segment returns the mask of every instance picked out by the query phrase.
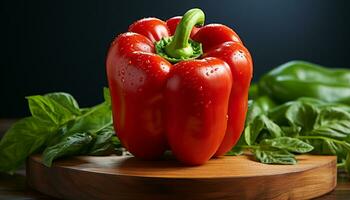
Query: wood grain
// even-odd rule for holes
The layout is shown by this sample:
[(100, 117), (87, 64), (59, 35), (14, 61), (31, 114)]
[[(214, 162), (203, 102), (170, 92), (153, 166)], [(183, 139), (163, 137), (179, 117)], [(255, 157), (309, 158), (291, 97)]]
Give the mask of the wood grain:
[(132, 157), (120, 156), (98, 157), (81, 156), (57, 161), (51, 169), (42, 165), (40, 156), (36, 155), (27, 160), (27, 180), (30, 186), (39, 191), (58, 198), (71, 199), (198, 199), (310, 199), (330, 192), (336, 185), (336, 158), (332, 156), (312, 156), (306, 155), (298, 156), (299, 163), (295, 165), (265, 165), (252, 160), (248, 156), (225, 157), (211, 160), (205, 165), (194, 167), (185, 167), (170, 157), (159, 161), (144, 161)]

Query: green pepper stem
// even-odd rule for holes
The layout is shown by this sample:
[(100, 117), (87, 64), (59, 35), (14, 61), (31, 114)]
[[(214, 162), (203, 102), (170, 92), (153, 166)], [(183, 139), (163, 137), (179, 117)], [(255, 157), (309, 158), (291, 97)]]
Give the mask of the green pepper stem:
[(195, 8), (186, 12), (183, 16), (180, 22), (177, 27), (172, 41), (166, 46), (165, 47), (165, 51), (170, 57), (177, 58), (187, 58), (191, 57), (194, 53), (193, 47), (189, 43), (189, 38), (192, 30), (195, 25), (202, 25), (204, 24), (205, 16), (203, 11), (197, 8)]

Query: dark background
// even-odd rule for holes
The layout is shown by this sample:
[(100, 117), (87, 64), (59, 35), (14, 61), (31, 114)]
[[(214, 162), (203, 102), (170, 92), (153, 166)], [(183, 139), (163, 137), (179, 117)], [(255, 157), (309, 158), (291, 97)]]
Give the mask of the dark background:
[(0, 118), (9, 117), (21, 117), (29, 114), (24, 96), (57, 91), (64, 91), (73, 94), (83, 107), (93, 105), (102, 100), (102, 88), (107, 85), (105, 73), (104, 61), (107, 49), (111, 40), (119, 33), (125, 32), (130, 24), (136, 20), (144, 17), (153, 16), (164, 20), (173, 16), (181, 15), (187, 10), (194, 7), (202, 8), (206, 14), (206, 23), (223, 23), (233, 28), (239, 35), (251, 53), (254, 60), (255, 80), (263, 73), (287, 61), (294, 59), (302, 59), (332, 67), (350, 67), (349, 53), (350, 39), (350, 1), (317, 1), (290, 0), (250, 1), (174, 1), (157, 0), (153, 1), (137, 1), (133, 0), (121, 1), (74, 1), (70, 0), (50, 1), (27, 1), (1, 1), (0, 6), (1, 27), (0, 78), (1, 95), (0, 100)]

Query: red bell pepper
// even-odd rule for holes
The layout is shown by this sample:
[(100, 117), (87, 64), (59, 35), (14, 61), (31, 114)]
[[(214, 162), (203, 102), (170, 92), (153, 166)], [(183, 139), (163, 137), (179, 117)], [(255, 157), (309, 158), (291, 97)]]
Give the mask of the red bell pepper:
[(137, 157), (145, 159), (154, 159), (159, 157), (169, 148), (179, 161), (191, 165), (198, 165), (204, 163), (214, 156), (223, 155), (233, 147), (243, 131), (247, 107), (248, 90), (252, 76), (252, 60), (248, 51), (243, 45), (239, 37), (232, 29), (220, 24), (211, 24), (204, 26), (204, 13), (199, 9), (191, 9), (182, 17), (171, 18), (167, 22), (154, 18), (147, 18), (137, 21), (129, 27), (129, 31), (118, 36), (111, 45), (106, 60), (107, 73), (112, 102), (114, 124), (117, 134), (125, 148)]

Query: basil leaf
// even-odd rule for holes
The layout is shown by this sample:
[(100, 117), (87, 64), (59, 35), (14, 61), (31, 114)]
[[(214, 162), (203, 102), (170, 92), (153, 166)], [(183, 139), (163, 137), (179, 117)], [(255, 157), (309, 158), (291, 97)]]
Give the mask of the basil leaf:
[(349, 174), (350, 172), (350, 153), (349, 151), (346, 157), (345, 164), (345, 166), (344, 167), (346, 172)]
[(73, 96), (67, 93), (61, 92), (58, 92), (54, 93), (49, 93), (44, 96), (54, 101), (58, 104), (63, 107), (71, 113), (75, 115), (79, 115), (81, 114), (79, 106), (77, 102)]
[(229, 156), (234, 156), (241, 155), (245, 152), (243, 152), (243, 148), (242, 148), (238, 146), (233, 148), (224, 155)]
[(259, 92), (258, 85), (256, 83), (252, 83), (249, 88), (249, 90), (248, 95), (249, 99), (255, 99), (259, 97)]
[(0, 171), (9, 172), (11, 173), (22, 164), (28, 156), (37, 151), (38, 151), (51, 135), (56, 132), (56, 127), (53, 127), (50, 123), (38, 119), (33, 117), (27, 117), (17, 122), (6, 132), (4, 136), (0, 142)]
[(32, 117), (25, 118), (14, 124), (7, 132), (0, 142), (0, 171), (6, 171), (11, 172), (21, 165), (26, 158), (31, 154), (39, 151), (46, 147), (44, 154), (44, 161), (47, 166), (51, 165), (52, 161), (59, 157), (71, 155), (86, 154), (90, 149), (92, 154), (107, 154), (109, 150), (121, 146), (120, 142), (114, 134), (112, 124), (112, 119), (110, 97), (108, 89), (104, 89), (105, 102), (91, 108), (86, 108), (80, 109), (78, 104), (74, 98), (69, 94), (65, 93), (52, 93), (40, 96), (40, 95), (31, 96), (27, 97)]
[(245, 142), (249, 145), (250, 145), (254, 144), (259, 134), (262, 130), (264, 127), (264, 123), (261, 119), (261, 117), (256, 117), (253, 121), (252, 123), (251, 123), (245, 128), (244, 133)]
[(278, 124), (282, 126), (290, 126), (290, 124), (286, 118), (285, 114), (289, 108), (290, 107), (295, 103), (293, 102), (287, 102), (287, 103), (280, 105), (270, 110), (267, 114), (268, 117), (277, 124)]
[(249, 100), (248, 103), (248, 109), (246, 118), (246, 122), (245, 123), (247, 124), (252, 123), (253, 120), (258, 116), (263, 113), (262, 109), (252, 100)]
[(65, 138), (64, 138), (58, 143), (56, 145), (48, 147), (44, 150), (43, 155), (43, 164), (49, 167), (52, 165), (52, 161), (55, 159), (65, 156), (77, 155), (86, 153), (88, 149), (89, 145), (92, 140), (92, 137), (87, 133), (77, 133)]
[(335, 139), (321, 136), (313, 136), (309, 135), (311, 136), (299, 136), (298, 138), (308, 143), (314, 147), (313, 151), (311, 152), (312, 154), (329, 155), (337, 155), (338, 160), (340, 161), (343, 159), (345, 159), (347, 154), (350, 150), (350, 144), (345, 141)]
[(260, 117), (263, 122), (265, 126), (265, 129), (270, 133), (273, 138), (280, 137), (283, 135), (283, 132), (281, 128), (275, 123), (271, 120), (265, 115), (261, 115)]
[(346, 112), (350, 112), (350, 106), (345, 104), (340, 103), (336, 103), (321, 101), (321, 100), (308, 97), (302, 97), (297, 100), (299, 102), (311, 104), (318, 107), (319, 108), (331, 108), (329, 107), (340, 109)]
[(104, 99), (107, 104), (111, 104), (111, 98), (109, 88), (104, 87), (103, 89)]
[(309, 135), (319, 135), (334, 138), (336, 139), (343, 140), (349, 139), (350, 133), (350, 113), (348, 113), (344, 111), (337, 108), (328, 107), (323, 109), (322, 109), (318, 117), (317, 118), (314, 129), (310, 131)]
[(272, 147), (280, 149), (284, 149), (290, 152), (301, 153), (305, 153), (309, 152), (314, 148), (311, 145), (301, 140), (296, 138), (286, 137), (277, 137), (279, 138), (270, 139), (266, 139), (262, 141), (259, 143), (260, 145)]
[(80, 110), (77, 103), (71, 95), (64, 93), (53, 93), (42, 96), (43, 95), (38, 95), (26, 97), (28, 99), (29, 107), (32, 116), (41, 120), (46, 121), (53, 124), (57, 126), (61, 125), (73, 119), (80, 114)]
[(92, 145), (89, 150), (88, 154), (91, 155), (109, 155), (113, 153), (115, 153), (115, 149), (121, 147), (119, 139), (115, 136), (115, 132), (114, 132), (113, 128), (108, 128), (98, 132), (95, 136), (94, 141)]
[(271, 120), (266, 116), (266, 115), (262, 114), (258, 116), (250, 123), (246, 127), (244, 131), (244, 135), (245, 141), (248, 145), (253, 145), (263, 130), (267, 130), (272, 138), (280, 137), (284, 134), (280, 127)]
[(74, 120), (67, 123), (66, 125), (61, 127), (61, 131), (52, 138), (47, 144), (49, 146), (56, 145), (59, 141), (63, 141), (64, 139), (77, 133), (89, 133), (95, 135), (99, 132), (107, 128), (112, 127), (113, 123), (112, 120), (112, 116), (110, 108), (110, 105), (105, 102), (91, 108), (86, 108), (82, 115), (78, 117)]
[(350, 124), (349, 122), (350, 118), (350, 114), (336, 107), (319, 107), (320, 111), (315, 121), (314, 128), (308, 132), (301, 133), (298, 138), (302, 139), (306, 142), (310, 144), (314, 147), (313, 154), (332, 155), (337, 155), (339, 161), (346, 158), (347, 155), (350, 150), (350, 140), (349, 142), (350, 134)]
[(302, 128), (299, 126), (281, 126), (281, 128), (284, 134), (284, 136), (291, 137), (297, 137), (299, 134)]
[(68, 129), (67, 134), (66, 132), (65, 136), (69, 136), (72, 134), (79, 132), (83, 132), (96, 133), (101, 130), (113, 125), (112, 117), (111, 108), (110, 110), (110, 105), (104, 102), (85, 111), (85, 113), (75, 120)]
[(297, 161), (294, 155), (285, 150), (281, 149), (274, 149), (272, 148), (268, 149), (264, 149), (258, 148), (253, 151), (254, 155), (255, 155), (256, 159), (263, 163), (268, 164), (295, 164), (298, 162)]
[(255, 100), (250, 100), (248, 103), (248, 110), (246, 120), (246, 124), (248, 124), (252, 122), (256, 117), (262, 114), (264, 114), (274, 107), (275, 107), (275, 103), (268, 97), (266, 96), (263, 96), (259, 97)]
[(225, 155), (232, 156), (240, 155), (244, 153), (243, 150), (244, 150), (243, 146), (247, 146), (247, 143), (246, 143), (244, 138), (242, 134), (238, 141), (235, 145), (230, 151), (225, 154)]
[[(312, 144), (315, 148), (315, 150), (317, 150), (316, 154), (331, 155), (337, 155), (339, 160), (342, 159), (346, 157), (348, 151), (346, 147), (342, 144), (338, 143), (328, 139), (322, 141), (318, 147), (315, 143), (312, 143)], [(314, 142), (316, 142), (315, 140)]]
[(287, 119), (291, 125), (295, 126), (299, 126), (302, 127), (302, 131), (309, 131), (313, 129), (316, 119), (318, 115), (318, 111), (316, 107), (314, 105), (306, 103), (296, 102), (295, 102), (288, 108), (285, 114)]
[(254, 101), (255, 104), (260, 107), (264, 114), (265, 113), (267, 112), (276, 106), (276, 104), (267, 96), (261, 96), (259, 97), (255, 100)]
[(254, 145), (258, 144), (259, 142), (265, 139), (270, 139), (272, 138), (270, 133), (266, 130), (262, 130), (259, 134), (257, 139)]
[(327, 102), (321, 101), (321, 100), (309, 97), (302, 97), (298, 99), (297, 98), (297, 102), (304, 103), (302, 104), (307, 104), (311, 105), (309, 104), (316, 106), (320, 106), (330, 104)]

